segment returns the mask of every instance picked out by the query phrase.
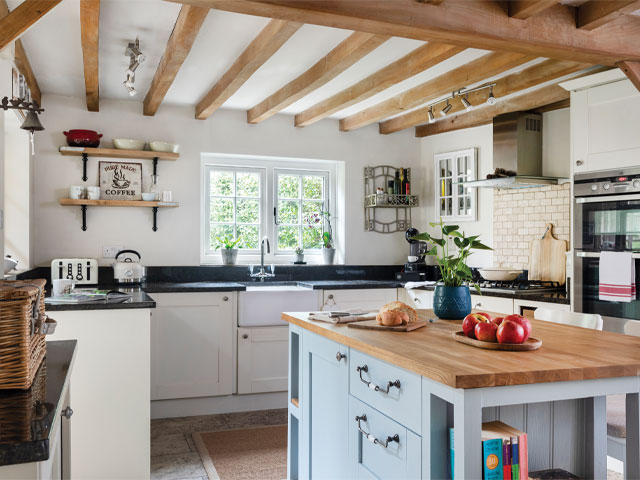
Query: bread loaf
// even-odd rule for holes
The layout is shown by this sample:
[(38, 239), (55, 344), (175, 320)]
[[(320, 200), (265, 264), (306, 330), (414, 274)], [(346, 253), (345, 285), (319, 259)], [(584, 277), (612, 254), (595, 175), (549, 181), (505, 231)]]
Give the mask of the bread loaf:
[(399, 301), (395, 301), (387, 304), (382, 307), (376, 317), (377, 322), (381, 325), (388, 326), (394, 326), (406, 324), (417, 321), (417, 314), (415, 310), (409, 306)]

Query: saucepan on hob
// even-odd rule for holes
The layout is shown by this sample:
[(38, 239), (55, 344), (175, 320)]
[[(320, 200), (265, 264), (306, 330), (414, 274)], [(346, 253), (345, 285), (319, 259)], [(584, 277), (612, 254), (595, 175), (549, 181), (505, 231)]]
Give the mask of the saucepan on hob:
[(523, 270), (509, 268), (491, 267), (483, 268), (478, 270), (483, 279), (490, 281), (510, 281), (514, 280), (523, 273)]

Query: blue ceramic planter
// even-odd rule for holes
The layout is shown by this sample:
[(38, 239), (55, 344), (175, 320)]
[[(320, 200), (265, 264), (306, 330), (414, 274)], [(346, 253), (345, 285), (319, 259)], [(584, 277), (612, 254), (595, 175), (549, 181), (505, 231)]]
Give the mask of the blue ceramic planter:
[(434, 292), (433, 307), (434, 312), (438, 318), (450, 320), (457, 320), (462, 319), (471, 312), (471, 298), (468, 286), (450, 287), (442, 285), (437, 285)]

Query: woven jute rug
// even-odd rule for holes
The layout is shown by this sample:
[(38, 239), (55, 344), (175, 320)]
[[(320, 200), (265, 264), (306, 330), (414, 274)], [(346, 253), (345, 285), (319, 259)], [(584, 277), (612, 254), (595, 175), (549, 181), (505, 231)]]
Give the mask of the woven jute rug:
[(281, 480), (286, 478), (287, 446), (287, 425), (282, 425), (255, 428), (193, 433), (193, 439), (210, 480)]

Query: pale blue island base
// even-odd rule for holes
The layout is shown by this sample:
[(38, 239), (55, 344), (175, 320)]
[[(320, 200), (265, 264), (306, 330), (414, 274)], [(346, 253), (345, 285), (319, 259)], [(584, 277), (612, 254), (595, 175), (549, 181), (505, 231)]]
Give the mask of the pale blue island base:
[[(541, 383), (513, 384), (516, 380), (504, 372), (488, 376), (486, 370), (501, 370), (490, 365), (478, 369), (474, 364), (475, 359), (486, 362), (487, 351), (459, 344), (451, 339), (450, 359), (453, 363), (468, 355), (469, 371), (477, 370), (480, 382), (494, 382), (498, 386), (481, 386), (477, 388), (457, 388), (449, 385), (453, 380), (437, 366), (448, 362), (445, 354), (437, 362), (420, 366), (419, 351), (428, 352), (430, 334), (439, 336), (439, 349), (443, 347), (443, 330), (452, 326), (442, 325), (409, 333), (370, 331), (308, 321), (305, 313), (282, 314), (290, 323), (288, 479), (326, 479), (451, 478), (449, 448), (449, 428), (454, 427), (455, 447), (455, 479), (482, 478), (481, 427), (483, 421), (500, 420), (528, 433), (529, 471), (560, 467), (584, 478), (606, 479), (607, 474), (606, 394), (627, 394), (627, 478), (640, 478), (639, 413), (638, 395), (640, 384), (637, 374), (640, 363), (640, 340), (629, 338), (638, 354), (612, 365), (605, 360), (595, 358), (579, 367), (573, 364), (562, 369), (563, 357), (551, 346), (532, 357), (532, 352), (490, 352), (495, 355), (509, 354), (522, 365), (522, 375), (531, 370), (530, 358), (538, 362), (556, 358), (558, 378), (572, 378), (568, 381), (545, 380)], [(606, 336), (594, 338), (593, 351), (612, 338), (627, 343), (627, 339)], [(626, 376), (588, 378), (594, 371), (599, 376), (619, 374), (622, 367)], [(539, 335), (549, 345), (554, 341), (547, 332)], [(576, 327), (558, 326), (561, 334)], [(389, 332), (397, 345), (390, 351)], [(534, 327), (540, 330), (556, 327), (539, 326)]]

